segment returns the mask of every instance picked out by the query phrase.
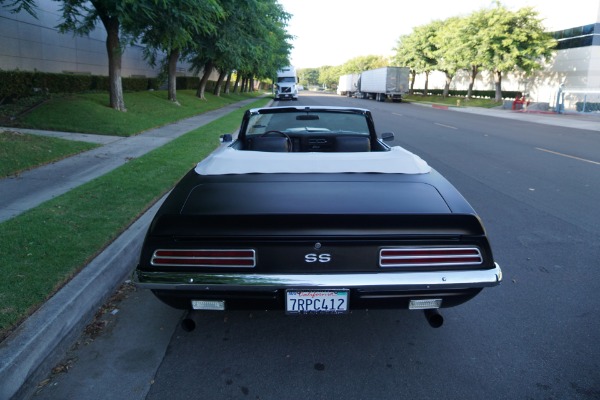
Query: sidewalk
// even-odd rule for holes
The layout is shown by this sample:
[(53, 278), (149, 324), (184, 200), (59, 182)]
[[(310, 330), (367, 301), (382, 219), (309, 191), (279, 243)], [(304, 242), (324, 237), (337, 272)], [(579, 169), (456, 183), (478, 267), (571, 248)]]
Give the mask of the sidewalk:
[(559, 126), (563, 127), (596, 131), (600, 132), (600, 113), (591, 113), (587, 114), (579, 113), (570, 113), (560, 114), (545, 112), (521, 110), (517, 111), (498, 109), (491, 109), (472, 107), (451, 107), (450, 110), (458, 112), (463, 112), (502, 118), (517, 120), (548, 125)]
[[(133, 265), (137, 263), (138, 251), (149, 223), (161, 202), (160, 201), (143, 216), (59, 292), (26, 321), (8, 338), (0, 344), (0, 399), (27, 398), (30, 393), (24, 393), (25, 388), (32, 389), (61, 358), (99, 307), (130, 274)], [(251, 99), (167, 126), (151, 130), (131, 138), (103, 137), (104, 145), (100, 148), (21, 174), (18, 178), (0, 179), (0, 222), (11, 218), (23, 212), (126, 163), (129, 158), (137, 157), (182, 135), (246, 105)], [(600, 131), (600, 116), (574, 115), (565, 114), (557, 115), (526, 113), (503, 110), (449, 107), (449, 111), (463, 112), (573, 128)], [(49, 132), (35, 132), (35, 133), (79, 140), (92, 140), (89, 135)], [(177, 314), (171, 313), (172, 318), (178, 318)], [(164, 340), (168, 340), (170, 336), (165, 334)]]

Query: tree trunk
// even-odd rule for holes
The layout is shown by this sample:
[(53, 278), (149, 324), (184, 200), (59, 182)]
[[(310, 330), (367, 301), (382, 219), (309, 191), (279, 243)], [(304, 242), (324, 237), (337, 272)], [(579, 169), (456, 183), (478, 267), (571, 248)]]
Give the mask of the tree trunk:
[(471, 66), (471, 74), (470, 74), (468, 90), (467, 94), (467, 98), (470, 99), (472, 98), (472, 93), (477, 74), (478, 74), (478, 68), (476, 65), (472, 65), (474, 66)]
[(226, 72), (220, 72), (217, 82), (214, 89), (213, 94), (217, 96), (220, 96), (221, 88), (224, 78), (225, 80)]
[(425, 74), (425, 80), (424, 95), (427, 96), (428, 94), (428, 87), (429, 71), (426, 71)]
[(230, 71), (227, 75), (226, 81), (225, 84), (225, 94), (229, 94), (230, 92), (231, 77), (231, 73)]
[(414, 87), (416, 79), (416, 72), (414, 71), (411, 72), (410, 81), (410, 86), (409, 93), (411, 96), (414, 92)]
[(249, 79), (249, 92), (254, 92), (254, 76), (251, 76)]
[(236, 76), (236, 80), (235, 80), (233, 93), (239, 93), (240, 89), (240, 82), (241, 76), (239, 72), (238, 72)]
[(177, 100), (176, 87), (176, 67), (180, 52), (179, 49), (172, 49), (168, 56), (168, 99), (173, 102), (177, 105), (180, 105)]
[(202, 78), (200, 80), (199, 88), (198, 88), (196, 96), (203, 100), (206, 100), (205, 95), (204, 97), (207, 81), (211, 74), (213, 69), (213, 65), (214, 65), (212, 61), (210, 61), (205, 64)]
[(445, 99), (447, 96), (448, 98), (450, 85), (453, 78), (453, 75), (448, 72), (445, 72), (445, 84), (443, 92), (443, 96)]
[(241, 89), (240, 93), (245, 93), (246, 91), (246, 87), (247, 79), (246, 77), (242, 77), (241, 84)]
[(109, 67), (109, 85), (110, 107), (118, 111), (127, 112), (124, 102), (121, 74), (121, 69), (122, 51), (119, 39), (119, 28), (120, 24), (118, 19), (113, 17), (104, 17), (102, 21), (107, 32), (106, 46), (107, 50)]
[(501, 88), (502, 78), (502, 72), (500, 71), (494, 71), (495, 94), (495, 101), (497, 102), (501, 102), (502, 100), (502, 92)]

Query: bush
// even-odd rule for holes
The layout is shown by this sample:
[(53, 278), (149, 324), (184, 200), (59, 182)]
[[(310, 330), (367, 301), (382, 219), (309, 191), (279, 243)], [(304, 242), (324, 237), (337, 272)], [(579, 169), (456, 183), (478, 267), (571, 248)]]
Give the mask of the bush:
[[(472, 97), (479, 98), (484, 98), (491, 99), (495, 98), (495, 90), (472, 90)], [(466, 97), (468, 92), (467, 90), (449, 90), (448, 95), (452, 97)], [(518, 95), (522, 95), (522, 91), (502, 91), (502, 98), (514, 98)], [(428, 89), (427, 94), (428, 95), (443, 96), (444, 89)], [(424, 90), (420, 89), (414, 89), (413, 94), (424, 94)]]
[[(581, 102), (577, 102), (576, 104), (576, 108), (577, 112), (599, 112), (600, 110), (600, 103)], [(584, 107), (585, 105), (585, 109), (584, 111)]]

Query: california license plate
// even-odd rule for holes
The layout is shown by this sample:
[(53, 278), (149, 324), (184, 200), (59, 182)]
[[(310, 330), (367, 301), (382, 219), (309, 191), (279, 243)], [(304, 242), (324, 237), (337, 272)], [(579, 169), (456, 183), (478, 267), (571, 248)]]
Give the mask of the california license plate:
[(286, 293), (286, 313), (312, 313), (327, 314), (344, 313), (348, 312), (348, 290), (288, 290)]

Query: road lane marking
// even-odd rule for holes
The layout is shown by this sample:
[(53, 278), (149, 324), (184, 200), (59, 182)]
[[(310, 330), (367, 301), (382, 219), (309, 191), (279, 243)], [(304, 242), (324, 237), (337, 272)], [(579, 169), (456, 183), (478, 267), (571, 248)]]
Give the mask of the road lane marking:
[(553, 151), (547, 149), (539, 148), (536, 147), (537, 150), (565, 157), (585, 162), (597, 165), (600, 165), (600, 162), (598, 162), (578, 157), (566, 154)]
[(456, 129), (454, 130), (458, 129), (457, 127), (446, 125), (438, 123), (433, 123), (436, 125), (447, 128), (452, 129)]
[(405, 116), (403, 114), (393, 113), (392, 112), (393, 115), (400, 116)]

